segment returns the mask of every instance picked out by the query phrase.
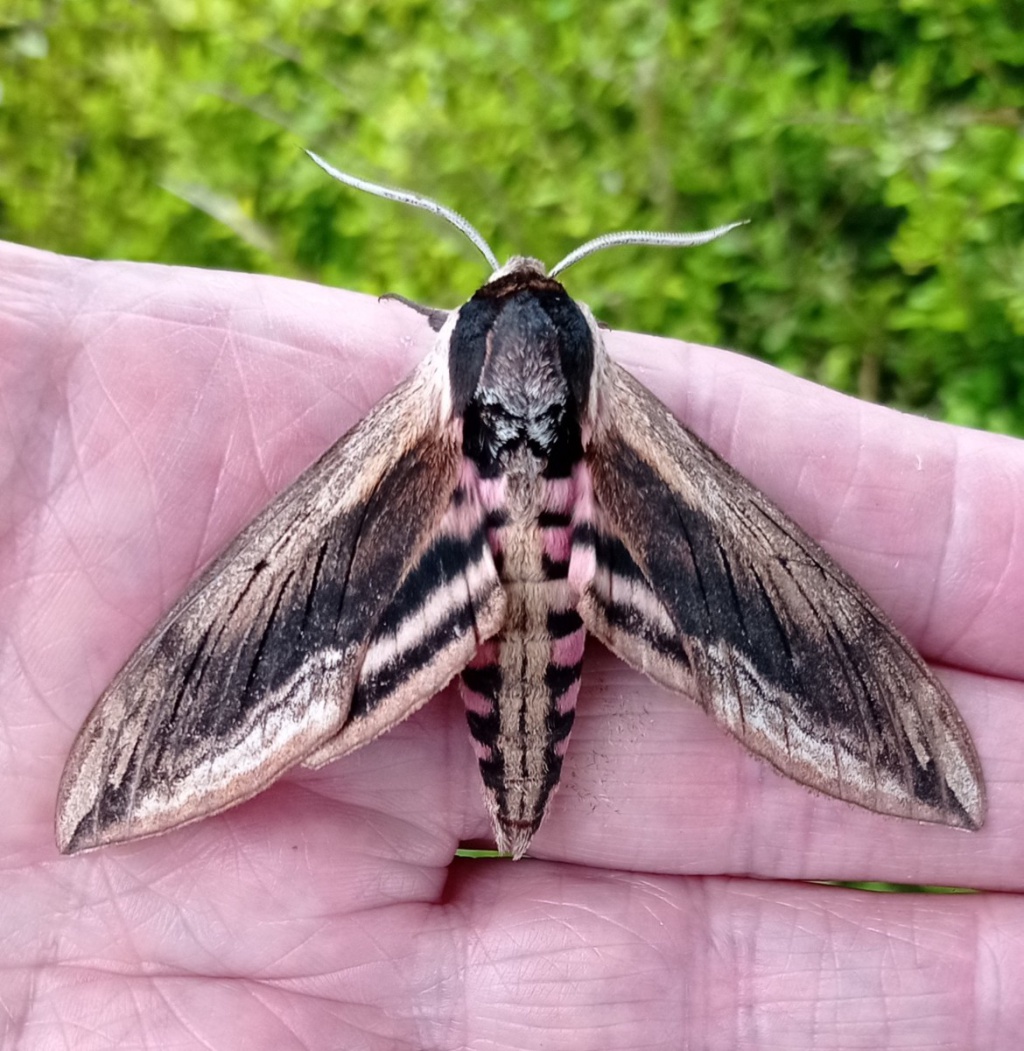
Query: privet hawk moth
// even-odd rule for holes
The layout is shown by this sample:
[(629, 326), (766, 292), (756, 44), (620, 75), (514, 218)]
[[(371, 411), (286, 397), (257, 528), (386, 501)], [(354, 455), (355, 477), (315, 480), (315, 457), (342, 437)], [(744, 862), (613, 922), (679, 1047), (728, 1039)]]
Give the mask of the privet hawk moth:
[(411, 375), (267, 508), (196, 581), (128, 661), (93, 709), (71, 749), (59, 791), (56, 840), (64, 853), (155, 834), (225, 809), (257, 793), (298, 762), (315, 767), (361, 747), (408, 716), (458, 674), (498, 846), (520, 858), (542, 822), (558, 780), (574, 716), (586, 631), (659, 684), (689, 695), (752, 751), (798, 782), (878, 812), (977, 830), (985, 817), (980, 761), (954, 704), (916, 652), (858, 585), (810, 538), (669, 413), (659, 401), (609, 357), (591, 311), (569, 297), (556, 275), (587, 254), (616, 243), (698, 245), (732, 228), (691, 235), (624, 233), (589, 241), (551, 270), (520, 256), (503, 265), (465, 219), (432, 201), (345, 176), (314, 156), (323, 169), (350, 185), (441, 214), (471, 238), (491, 265), (492, 275), (464, 306), (450, 313), (422, 309), (438, 336), (433, 350)]

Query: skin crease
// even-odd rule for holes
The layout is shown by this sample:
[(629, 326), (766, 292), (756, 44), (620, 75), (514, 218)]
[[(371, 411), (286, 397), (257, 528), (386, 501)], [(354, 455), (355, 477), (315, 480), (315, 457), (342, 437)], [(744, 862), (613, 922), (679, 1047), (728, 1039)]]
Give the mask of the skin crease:
[[(0, 786), (5, 818), (0, 828), (0, 1026), (4, 1048), (670, 1048), (1017, 1048), (1024, 1014), (1024, 837), (1024, 646), (1024, 444), (1010, 439), (938, 425), (845, 398), (732, 354), (650, 337), (609, 334), (610, 350), (694, 429), (820, 540), (886, 609), (943, 677), (975, 738), (990, 792), (988, 825), (976, 835), (883, 817), (810, 793), (754, 759), (689, 703), (654, 686), (591, 643), (560, 791), (526, 862), (452, 860), (459, 843), (486, 845), (489, 826), (462, 706), (453, 687), (371, 746), (315, 772), (294, 771), (252, 802), (162, 837), (63, 859), (53, 846), (53, 802), (73, 734), (121, 663), (196, 572), (267, 502), (411, 368), (433, 338), (424, 319), (398, 304), (282, 279), (68, 259), (9, 245), (0, 256), (0, 720)], [(797, 881), (864, 878), (970, 886), (1005, 892), (965, 896), (873, 895)], [(586, 266), (567, 276), (568, 290), (586, 298)]]

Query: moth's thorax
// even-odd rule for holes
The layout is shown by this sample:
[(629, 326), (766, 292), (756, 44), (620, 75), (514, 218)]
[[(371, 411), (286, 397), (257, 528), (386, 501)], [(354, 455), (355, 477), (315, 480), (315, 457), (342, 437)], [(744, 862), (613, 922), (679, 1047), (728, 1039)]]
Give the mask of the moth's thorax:
[(534, 260), (514, 260), (479, 290), (460, 310), (448, 347), (453, 409), (464, 421), (464, 451), (485, 477), (497, 477), (520, 448), (530, 449), (546, 476), (565, 476), (582, 453), (581, 430), (588, 409), (595, 357), (594, 336), (585, 314), (558, 282), (546, 276)]

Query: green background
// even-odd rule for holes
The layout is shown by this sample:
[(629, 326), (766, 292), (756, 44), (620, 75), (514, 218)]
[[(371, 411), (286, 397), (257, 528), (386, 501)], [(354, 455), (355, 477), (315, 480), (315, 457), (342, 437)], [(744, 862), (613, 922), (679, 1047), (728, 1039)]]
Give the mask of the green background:
[(1024, 6), (978, 0), (801, 0), (668, 2), (653, 0), (520, 0), (510, 12), (474, 1), (348, 3), (343, 0), (79, 0), (20, 2), (0, 18), (0, 237), (74, 254), (272, 272), (450, 306), (467, 297), (487, 272), (474, 248), (435, 218), (340, 187), (302, 156), (300, 146), (314, 148), (343, 170), (436, 197), (469, 217), (502, 258), (518, 251), (554, 262), (590, 236), (617, 229), (701, 229), (744, 217), (752, 223), (711, 246), (687, 250), (619, 248), (588, 259), (566, 277), (569, 289), (612, 325), (734, 347), (845, 390), (953, 421), (1024, 434), (1024, 246)]

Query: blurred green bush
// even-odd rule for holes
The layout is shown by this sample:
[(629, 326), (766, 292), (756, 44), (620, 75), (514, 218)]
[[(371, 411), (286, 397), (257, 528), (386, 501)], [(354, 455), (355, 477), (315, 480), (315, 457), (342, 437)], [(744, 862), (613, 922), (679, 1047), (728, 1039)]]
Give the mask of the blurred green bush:
[(149, 0), (18, 0), (18, 9), (0, 19), (0, 236), (69, 253), (273, 272), (452, 306), (482, 281), (485, 268), (472, 247), (431, 217), (339, 187), (302, 156), (298, 146), (311, 146), (344, 170), (433, 196), (469, 216), (502, 257), (519, 251), (555, 261), (588, 237), (619, 228), (698, 229), (745, 217), (754, 222), (721, 242), (696, 250), (617, 249), (582, 263), (566, 283), (609, 324), (735, 347), (840, 388), (963, 423), (1024, 434), (1024, 246), (1024, 14), (1021, 7), (988, 0), (699, 0), (695, 2), (521, 0), (510, 12), (476, 0)]

